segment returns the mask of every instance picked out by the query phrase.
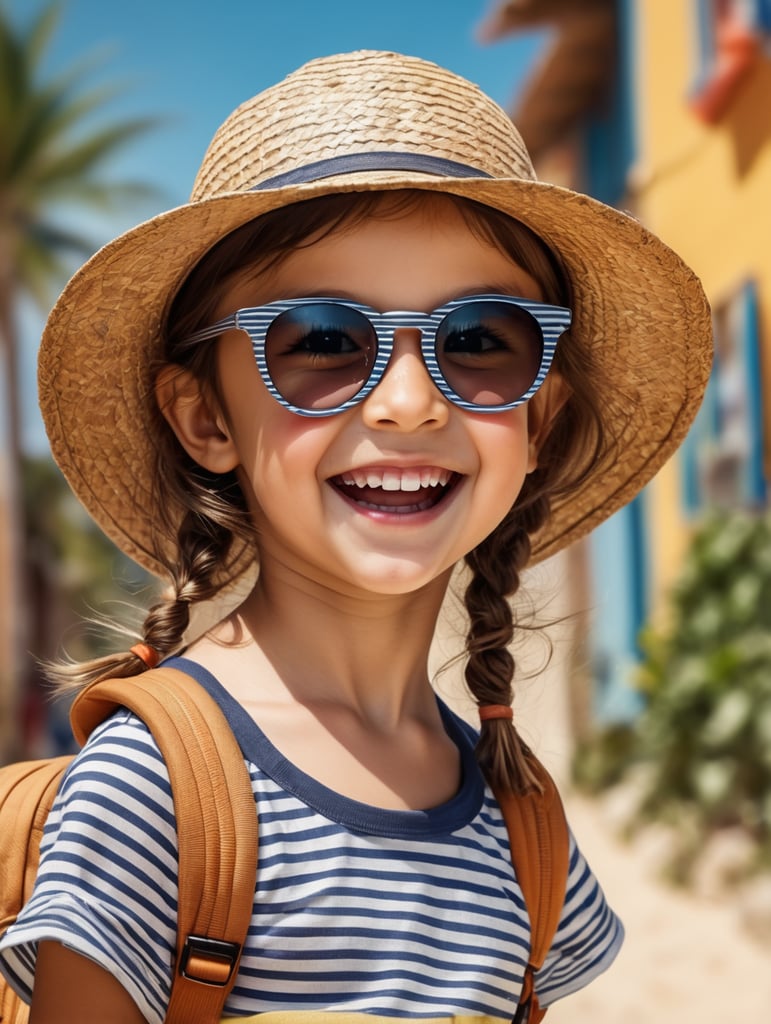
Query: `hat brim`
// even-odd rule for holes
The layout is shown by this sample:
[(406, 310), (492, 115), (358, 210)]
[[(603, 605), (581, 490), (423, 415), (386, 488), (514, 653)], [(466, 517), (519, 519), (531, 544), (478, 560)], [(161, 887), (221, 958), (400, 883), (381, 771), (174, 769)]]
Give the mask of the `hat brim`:
[(97, 252), (69, 282), (50, 316), (43, 335), (39, 359), (40, 405), (55, 460), (90, 515), (119, 548), (155, 575), (164, 575), (156, 556), (158, 518), (151, 478), (154, 457), (151, 368), (161, 353), (161, 334), (170, 301), (192, 268), (218, 240), (257, 216), (302, 200), (335, 193), (417, 188), (466, 197), (506, 213), (526, 224), (558, 254), (570, 280), (574, 316), (572, 328), (597, 355), (608, 393), (598, 396), (611, 423), (615, 456), (587, 476), (585, 483), (568, 498), (554, 503), (551, 519), (533, 540), (533, 561), (540, 561), (574, 542), (630, 501), (656, 473), (682, 441), (699, 407), (711, 368), (712, 331), (709, 307), (698, 279), (675, 253), (631, 217), (579, 193), (546, 183), (516, 179), (440, 178), (413, 173), (367, 172), (271, 190), (229, 193), (176, 208), (135, 227)]

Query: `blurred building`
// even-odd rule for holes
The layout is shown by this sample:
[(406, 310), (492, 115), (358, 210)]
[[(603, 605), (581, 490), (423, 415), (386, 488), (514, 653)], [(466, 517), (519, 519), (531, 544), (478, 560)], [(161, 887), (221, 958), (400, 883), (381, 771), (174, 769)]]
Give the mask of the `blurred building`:
[(771, 0), (504, 0), (493, 5), (478, 34), (488, 44), (512, 33), (548, 29), (550, 41), (511, 113), (532, 154), (540, 178), (571, 186), (633, 214), (684, 257), (701, 277), (714, 310), (717, 361), (704, 405), (682, 449), (640, 496), (585, 541), (577, 565), (586, 564), (587, 602), (592, 608), (589, 649), (595, 686), (594, 713), (601, 719), (622, 720), (635, 714), (637, 697), (629, 684), (640, 627), (662, 607), (662, 600), (677, 574), (693, 522), (707, 506), (765, 507), (771, 464), (771, 400), (771, 357)]

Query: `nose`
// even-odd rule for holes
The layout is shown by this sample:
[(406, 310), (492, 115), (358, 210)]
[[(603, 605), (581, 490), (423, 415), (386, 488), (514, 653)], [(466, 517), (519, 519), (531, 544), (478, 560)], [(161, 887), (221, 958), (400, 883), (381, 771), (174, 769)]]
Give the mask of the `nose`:
[(412, 431), (420, 429), (437, 429), (446, 423), (450, 414), (449, 404), (434, 383), (425, 365), (421, 350), (421, 331), (409, 328), (402, 328), (394, 331), (394, 343), (392, 353), (382, 378), (362, 404), (362, 414), (365, 421), (370, 427)]

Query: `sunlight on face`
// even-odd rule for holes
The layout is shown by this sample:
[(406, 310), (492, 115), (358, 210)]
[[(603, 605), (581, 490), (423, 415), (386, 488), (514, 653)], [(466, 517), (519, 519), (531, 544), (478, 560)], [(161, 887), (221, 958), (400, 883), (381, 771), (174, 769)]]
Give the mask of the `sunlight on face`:
[[(346, 593), (406, 594), (445, 578), (452, 566), (491, 532), (511, 507), (535, 461), (528, 426), (529, 404), (497, 414), (466, 412), (452, 405), (442, 396), (423, 365), (417, 330), (396, 331), (394, 351), (383, 378), (371, 394), (356, 407), (329, 417), (308, 420), (285, 409), (269, 395), (258, 374), (247, 335), (233, 329), (224, 336), (219, 353), (220, 384), (228, 427), (238, 454), (239, 474), (259, 531), (262, 573), (267, 582), (275, 570)], [(450, 201), (434, 196), (427, 205), (396, 216), (377, 217), (333, 233), (292, 253), (260, 277), (243, 274), (222, 295), (216, 316), (225, 316), (240, 308), (286, 298), (322, 296), (352, 299), (377, 309), (427, 311), (463, 295), (494, 293), (541, 299), (540, 287), (528, 273), (495, 247), (477, 238)]]

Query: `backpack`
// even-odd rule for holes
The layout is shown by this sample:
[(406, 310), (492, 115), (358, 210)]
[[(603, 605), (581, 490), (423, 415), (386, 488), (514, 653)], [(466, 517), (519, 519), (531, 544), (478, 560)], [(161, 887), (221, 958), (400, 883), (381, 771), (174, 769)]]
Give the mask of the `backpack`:
[[(218, 1024), (227, 997), (235, 981), (242, 948), (252, 915), (257, 865), (257, 819), (250, 778), (240, 749), (220, 707), (204, 688), (180, 669), (158, 668), (127, 679), (107, 679), (92, 684), (78, 695), (71, 710), (72, 731), (81, 746), (95, 727), (121, 706), (129, 709), (148, 725), (169, 769), (177, 825), (179, 852), (179, 890), (176, 964), (166, 1022)], [(568, 830), (560, 798), (547, 771), (533, 761), (545, 791), (523, 795), (497, 794), (507, 826), (515, 869), (530, 914), (531, 948), (520, 1005), (513, 1024), (537, 1024), (543, 1017), (534, 988), (534, 974), (543, 963), (557, 927), (564, 902), (568, 869)], [(47, 816), (71, 756), (16, 763), (0, 769), (0, 934), (12, 924), (31, 894), (38, 866), (40, 841)], [(0, 976), (0, 1024), (27, 1024), (29, 1008)]]

